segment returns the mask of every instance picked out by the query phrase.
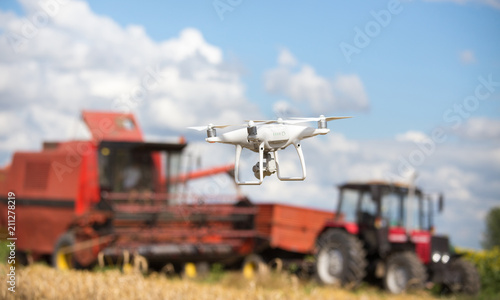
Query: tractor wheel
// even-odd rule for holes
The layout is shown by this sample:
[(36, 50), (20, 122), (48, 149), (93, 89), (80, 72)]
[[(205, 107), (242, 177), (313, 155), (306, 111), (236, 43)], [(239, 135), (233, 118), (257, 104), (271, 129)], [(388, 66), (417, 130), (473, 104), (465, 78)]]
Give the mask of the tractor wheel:
[(394, 254), (393, 254), (387, 259), (385, 276), (384, 279), (384, 285), (385, 289), (394, 294), (398, 294), (405, 291), (423, 289), (426, 278), (426, 271), (424, 266), (414, 252), (399, 252)]
[(367, 264), (362, 244), (358, 238), (342, 230), (337, 229), (333, 229), (327, 231), (321, 235), (317, 241), (317, 245), (316, 264), (315, 268), (317, 278), (320, 283), (326, 285), (337, 285), (354, 288), (358, 286), (366, 274), (365, 268)]
[(67, 251), (67, 248), (73, 246), (75, 243), (75, 238), (73, 232), (67, 232), (62, 235), (56, 243), (52, 257), (52, 263), (53, 267), (60, 270), (81, 269), (80, 265), (76, 262), (74, 258), (72, 253)]
[(463, 293), (469, 295), (477, 295), (480, 290), (480, 278), (477, 270), (472, 263), (461, 258), (457, 258), (451, 262), (450, 267), (450, 274), (452, 275), (451, 282), (446, 285), (453, 293)]
[(252, 255), (247, 256), (244, 261), (242, 267), (243, 276), (247, 279), (253, 279), (257, 277), (258, 276), (262, 276), (268, 273), (268, 267), (260, 256), (255, 254), (250, 254)]

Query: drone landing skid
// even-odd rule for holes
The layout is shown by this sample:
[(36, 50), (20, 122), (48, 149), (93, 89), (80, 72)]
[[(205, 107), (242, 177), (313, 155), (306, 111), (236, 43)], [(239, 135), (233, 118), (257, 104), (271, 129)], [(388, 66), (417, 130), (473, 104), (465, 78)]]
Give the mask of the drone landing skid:
[[(280, 171), (279, 164), (278, 151), (273, 151), (274, 155), (275, 169), (272, 165), (273, 160), (268, 152), (264, 153), (264, 143), (262, 142), (259, 146), (259, 161), (256, 166), (255, 174), (258, 180), (256, 181), (240, 181), (240, 174), (239, 169), (241, 153), (243, 148), (241, 145), (236, 145), (235, 172), (235, 182), (239, 185), (259, 185), (263, 182), (264, 176), (269, 175), (277, 171), (278, 180), (285, 181), (301, 181), (305, 180), (306, 176), (306, 169), (305, 162), (300, 143), (294, 143), (297, 152), (300, 160), (302, 171), (302, 176), (298, 177), (282, 177)], [(264, 166), (264, 154), (266, 154), (266, 166)]]
[(264, 170), (263, 166), (264, 154), (264, 143), (262, 142), (259, 146), (259, 179), (256, 181), (240, 181), (239, 177), (240, 177), (239, 167), (240, 163), (240, 158), (242, 150), (242, 146), (238, 144), (236, 146), (235, 169), (235, 173), (234, 174), (235, 178), (235, 182), (239, 185), (260, 185), (263, 181), (264, 173), (263, 175)]
[(280, 174), (279, 162), (278, 155), (278, 151), (274, 152), (277, 168), (277, 175), (280, 181), (301, 181), (305, 180), (306, 176), (306, 169), (305, 162), (302, 150), (301, 145), (297, 143), (294, 143), (295, 148), (299, 157), (302, 169), (302, 176), (300, 177), (282, 177)]

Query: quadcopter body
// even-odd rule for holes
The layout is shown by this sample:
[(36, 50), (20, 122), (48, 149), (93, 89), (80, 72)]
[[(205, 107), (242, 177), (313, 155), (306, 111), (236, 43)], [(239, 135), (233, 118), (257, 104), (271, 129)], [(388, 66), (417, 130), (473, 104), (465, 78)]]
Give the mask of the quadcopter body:
[[(300, 141), (318, 135), (325, 135), (331, 131), (327, 127), (327, 121), (338, 119), (348, 118), (350, 117), (325, 117), (322, 115), (318, 118), (296, 118), (289, 120), (284, 120), (280, 118), (277, 120), (265, 120), (247, 121), (246, 128), (242, 128), (227, 132), (217, 136), (216, 128), (224, 128), (233, 125), (217, 125), (209, 124), (208, 126), (190, 127), (191, 129), (200, 130), (207, 129), (207, 136), (206, 141), (210, 143), (219, 143), (232, 144), (236, 146), (235, 169), (235, 180), (237, 184), (244, 185), (258, 185), (262, 183), (265, 176), (269, 176), (276, 172), (279, 179), (283, 181), (300, 181), (306, 179), (306, 167)], [(279, 160), (278, 151), (284, 149), (290, 145), (294, 145), (300, 160), (302, 171), (301, 176), (293, 177), (287, 177), (281, 176), (279, 165)], [(259, 161), (254, 165), (252, 169), (257, 179), (256, 181), (241, 181), (239, 169), (241, 153), (243, 148), (259, 153)], [(300, 124), (310, 121), (318, 121), (318, 127), (316, 128)]]

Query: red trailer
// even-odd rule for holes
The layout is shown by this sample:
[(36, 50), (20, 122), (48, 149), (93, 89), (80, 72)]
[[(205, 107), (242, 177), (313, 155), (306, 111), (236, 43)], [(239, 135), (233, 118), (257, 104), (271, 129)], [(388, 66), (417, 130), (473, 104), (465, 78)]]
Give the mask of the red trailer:
[(314, 252), (316, 239), (326, 223), (327, 222), (334, 219), (335, 214), (331, 212), (301, 207), (282, 204), (270, 203), (272, 204), (257, 204), (258, 210), (255, 220), (256, 225), (256, 229), (261, 235), (266, 237), (270, 249), (278, 249), (294, 253), (307, 254), (313, 254)]

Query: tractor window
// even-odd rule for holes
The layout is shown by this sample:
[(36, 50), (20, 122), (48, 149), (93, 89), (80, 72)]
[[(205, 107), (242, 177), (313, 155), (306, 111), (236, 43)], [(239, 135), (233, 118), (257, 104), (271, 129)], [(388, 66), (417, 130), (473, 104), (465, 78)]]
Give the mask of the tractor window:
[(373, 198), (371, 193), (368, 191), (364, 191), (362, 194), (361, 202), (360, 207), (360, 215), (359, 222), (362, 223), (369, 225), (373, 225), (374, 224), (375, 218), (377, 215), (377, 204)]
[(401, 195), (396, 193), (390, 192), (382, 195), (382, 214), (383, 218), (387, 220), (389, 226), (404, 226), (401, 214)]
[(340, 206), (338, 210), (343, 216), (345, 222), (356, 222), (356, 217), (357, 205), (359, 198), (359, 193), (357, 190), (347, 189), (341, 189), (341, 198)]
[(423, 230), (429, 230), (431, 226), (430, 221), (430, 216), (431, 212), (430, 211), (431, 207), (430, 206), (431, 202), (430, 199), (423, 198), (420, 201), (422, 208), (422, 214), (420, 215), (420, 219), (421, 225)]
[(410, 202), (408, 196), (409, 195), (404, 195), (404, 202), (406, 203), (405, 216), (407, 218), (409, 218), (405, 221), (408, 222), (411, 229), (421, 229), (420, 216), (420, 197), (416, 194)]

